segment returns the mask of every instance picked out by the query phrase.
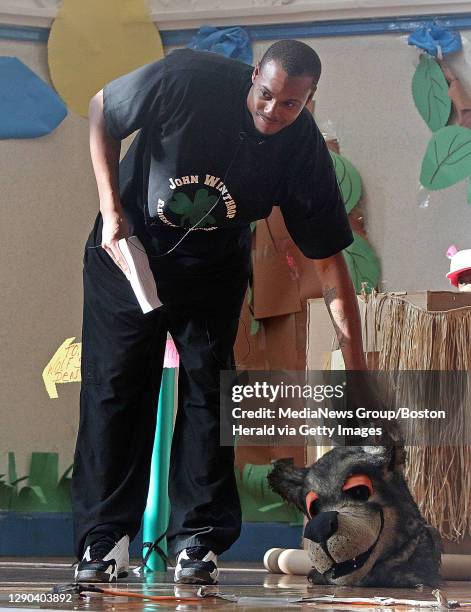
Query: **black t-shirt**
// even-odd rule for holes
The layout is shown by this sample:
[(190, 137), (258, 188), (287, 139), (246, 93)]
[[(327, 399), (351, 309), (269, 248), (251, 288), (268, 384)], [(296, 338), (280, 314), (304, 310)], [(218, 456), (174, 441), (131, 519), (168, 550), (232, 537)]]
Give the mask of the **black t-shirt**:
[(280, 206), (288, 231), (301, 251), (309, 258), (324, 258), (337, 253), (352, 242), (352, 236), (331, 160), (323, 138), (309, 112), (304, 109), (294, 123), (272, 136), (264, 137), (255, 129), (246, 101), (251, 84), (251, 66), (215, 54), (184, 49), (175, 51), (162, 60), (145, 66), (106, 85), (104, 89), (104, 114), (108, 131), (115, 139), (122, 139), (137, 130), (141, 130), (120, 165), (120, 187), (123, 206), (137, 231), (152, 238), (145, 244), (155, 253), (164, 253), (177, 243), (190, 227), (196, 226), (171, 255), (153, 260), (159, 275), (164, 279), (175, 275), (182, 280), (196, 272), (210, 272), (219, 282), (238, 271), (244, 276), (248, 268), (250, 222), (267, 217), (275, 204)]

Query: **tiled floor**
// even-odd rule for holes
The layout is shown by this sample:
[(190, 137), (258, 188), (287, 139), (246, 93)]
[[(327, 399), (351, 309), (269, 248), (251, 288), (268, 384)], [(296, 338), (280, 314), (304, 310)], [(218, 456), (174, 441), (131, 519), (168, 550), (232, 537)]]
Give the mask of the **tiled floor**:
[[(331, 603), (292, 603), (293, 599), (323, 595), (334, 595), (344, 597), (364, 597), (383, 596), (407, 599), (437, 601), (428, 587), (422, 590), (370, 589), (309, 586), (305, 577), (270, 574), (259, 566), (252, 564), (243, 567), (226, 564), (221, 567), (220, 583), (214, 592), (239, 599), (235, 602), (219, 598), (200, 598), (196, 602), (174, 601), (159, 602), (136, 599), (126, 596), (114, 596), (95, 593), (80, 596), (76, 594), (66, 594), (61, 602), (55, 602), (52, 593), (53, 585), (62, 585), (73, 582), (73, 568), (67, 559), (4, 559), (0, 560), (0, 610), (40, 608), (44, 610), (85, 610), (89, 612), (102, 610), (117, 611), (134, 610), (138, 611), (163, 610), (213, 611), (252, 610), (263, 607), (275, 610), (287, 608), (327, 610), (360, 610), (364, 612), (375, 610), (386, 612), (394, 610), (381, 605), (368, 605), (356, 606)], [(108, 588), (153, 596), (197, 597), (197, 588), (180, 587), (173, 585), (173, 572), (162, 573), (131, 574), (125, 579)], [(471, 602), (471, 582), (449, 582), (442, 586), (447, 598)]]

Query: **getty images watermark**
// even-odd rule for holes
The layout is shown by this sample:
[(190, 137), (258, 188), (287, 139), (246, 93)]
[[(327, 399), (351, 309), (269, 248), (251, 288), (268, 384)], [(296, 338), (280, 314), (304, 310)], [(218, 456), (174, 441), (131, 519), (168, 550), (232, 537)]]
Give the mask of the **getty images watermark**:
[(245, 371), (240, 373), (223, 372), (221, 376), (221, 443), (225, 445), (314, 445), (383, 443), (385, 438), (400, 439), (409, 444), (420, 445), (467, 445), (471, 438), (471, 420), (469, 416), (471, 386), (468, 372), (356, 372), (334, 371), (285, 372)]

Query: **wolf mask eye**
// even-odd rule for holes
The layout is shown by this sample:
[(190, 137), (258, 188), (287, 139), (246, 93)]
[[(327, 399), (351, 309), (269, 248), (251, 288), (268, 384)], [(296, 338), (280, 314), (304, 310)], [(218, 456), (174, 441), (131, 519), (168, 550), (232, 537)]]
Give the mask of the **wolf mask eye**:
[(373, 485), (370, 477), (365, 474), (354, 474), (348, 478), (342, 488), (343, 491), (352, 499), (360, 501), (367, 501), (374, 492)]
[(309, 518), (313, 518), (317, 513), (317, 507), (316, 509), (317, 504), (316, 503), (318, 499), (318, 494), (313, 491), (311, 491), (307, 493), (306, 500), (305, 499), (306, 507)]

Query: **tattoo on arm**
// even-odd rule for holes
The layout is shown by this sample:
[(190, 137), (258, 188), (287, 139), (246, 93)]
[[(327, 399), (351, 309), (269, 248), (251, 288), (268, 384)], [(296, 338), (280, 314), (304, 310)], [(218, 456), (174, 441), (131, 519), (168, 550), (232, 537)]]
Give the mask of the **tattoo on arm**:
[(337, 297), (337, 291), (335, 287), (324, 286), (323, 291), (323, 296), (337, 336), (340, 348), (347, 346), (350, 342), (349, 338), (345, 334), (344, 329), (347, 318), (344, 313), (344, 312), (337, 308), (332, 307), (332, 303)]

